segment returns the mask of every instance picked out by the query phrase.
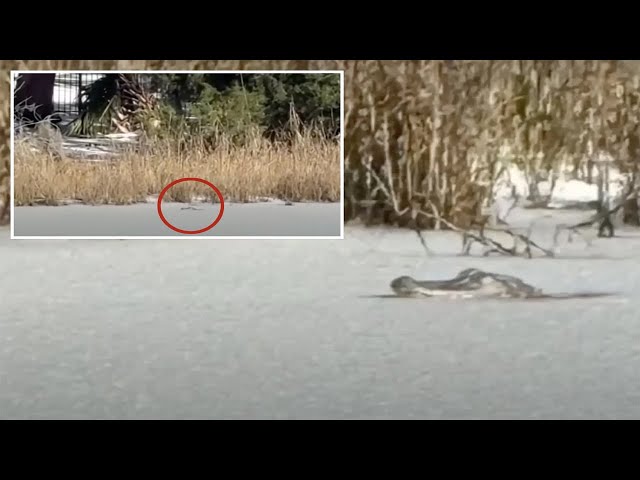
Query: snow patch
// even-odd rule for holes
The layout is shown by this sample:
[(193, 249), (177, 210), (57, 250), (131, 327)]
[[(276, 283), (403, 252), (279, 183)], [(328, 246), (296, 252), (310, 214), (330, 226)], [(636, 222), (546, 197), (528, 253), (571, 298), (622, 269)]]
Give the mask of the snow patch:
[(539, 195), (543, 197), (550, 197), (552, 193), (552, 189), (551, 182), (550, 182), (546, 180), (538, 183), (537, 186)]
[(498, 178), (495, 183), (494, 192), (494, 197), (504, 199), (513, 198), (514, 195), (521, 198), (527, 198), (530, 193), (529, 183), (528, 182), (525, 173), (515, 165), (509, 165)]
[(584, 203), (594, 202), (598, 200), (598, 189), (597, 185), (578, 180), (571, 180), (567, 181), (558, 181), (551, 195), (551, 200), (549, 203), (549, 208), (561, 208), (569, 204)]
[[(592, 173), (592, 183), (582, 180), (568, 177), (569, 173), (561, 172), (552, 187), (552, 182), (548, 180), (541, 180), (536, 183), (539, 196), (543, 198), (549, 198), (548, 208), (556, 209), (579, 205), (584, 205), (598, 201), (598, 173), (595, 169)], [(530, 184), (524, 171), (515, 165), (509, 165), (495, 183), (493, 191), (494, 208), (501, 211), (513, 203), (513, 200), (533, 199)], [(608, 175), (608, 183), (604, 193), (605, 201), (619, 200), (629, 179), (615, 167), (610, 167)], [(584, 177), (586, 172), (581, 172)]]

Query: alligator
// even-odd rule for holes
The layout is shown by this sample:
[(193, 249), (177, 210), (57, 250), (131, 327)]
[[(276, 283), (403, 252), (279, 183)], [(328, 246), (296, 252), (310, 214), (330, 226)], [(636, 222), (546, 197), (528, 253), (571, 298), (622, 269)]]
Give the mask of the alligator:
[(396, 297), (443, 297), (456, 299), (463, 298), (510, 298), (523, 299), (584, 298), (608, 296), (608, 293), (561, 293), (555, 294), (545, 293), (540, 289), (526, 283), (517, 277), (470, 268), (460, 271), (453, 279), (420, 281), (408, 276), (401, 276), (394, 279), (390, 286)]
[(446, 280), (434, 280), (420, 281), (408, 276), (402, 276), (393, 280), (390, 286), (396, 295), (407, 297), (426, 297), (445, 296), (455, 298), (493, 297), (522, 298), (537, 297), (543, 295), (541, 290), (526, 283), (516, 277), (469, 268), (461, 271), (454, 278)]

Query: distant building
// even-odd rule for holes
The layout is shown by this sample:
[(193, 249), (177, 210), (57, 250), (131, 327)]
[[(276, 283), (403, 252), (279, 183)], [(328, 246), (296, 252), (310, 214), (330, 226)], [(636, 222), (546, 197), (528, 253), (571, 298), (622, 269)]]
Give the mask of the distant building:
[(28, 104), (31, 108), (24, 111), (21, 115), (32, 120), (37, 120), (48, 117), (53, 114), (70, 120), (78, 116), (83, 100), (80, 95), (81, 89), (101, 78), (103, 74), (65, 73), (31, 73), (27, 74), (20, 74), (13, 79), (15, 91), (14, 100), (16, 107)]
[(83, 98), (79, 98), (81, 89), (89, 85), (105, 75), (101, 74), (76, 74), (58, 73), (55, 80), (53, 98), (54, 113), (62, 114), (69, 116), (76, 117), (79, 113), (82, 104)]

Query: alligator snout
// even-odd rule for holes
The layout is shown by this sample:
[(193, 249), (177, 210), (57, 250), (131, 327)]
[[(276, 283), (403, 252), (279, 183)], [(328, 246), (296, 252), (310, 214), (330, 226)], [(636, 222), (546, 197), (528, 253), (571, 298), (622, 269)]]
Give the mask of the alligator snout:
[(406, 276), (402, 276), (394, 279), (390, 284), (391, 289), (398, 295), (409, 295), (414, 293), (417, 285), (417, 283), (412, 277)]

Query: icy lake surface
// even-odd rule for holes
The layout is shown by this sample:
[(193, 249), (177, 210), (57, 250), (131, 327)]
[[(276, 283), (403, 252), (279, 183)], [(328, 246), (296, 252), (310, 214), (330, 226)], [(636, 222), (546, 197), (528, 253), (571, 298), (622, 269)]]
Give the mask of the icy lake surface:
[[(159, 240), (10, 240), (8, 228), (0, 229), (0, 418), (161, 418), (373, 419), (448, 418), (640, 418), (640, 233), (623, 228), (618, 239), (594, 239), (591, 248), (578, 238), (559, 249), (557, 258), (459, 257), (460, 239), (456, 233), (426, 233), (427, 242), (434, 255), (427, 255), (413, 232), (347, 226), (344, 240), (244, 240), (175, 242)], [(617, 295), (597, 299), (541, 301), (491, 300), (464, 301), (365, 298), (369, 295), (390, 293), (389, 281), (404, 274), (422, 278), (445, 278), (468, 266), (515, 275), (549, 292), (606, 291)], [(550, 227), (540, 227), (540, 241), (549, 241)]]
[[(15, 208), (15, 236), (185, 236), (165, 225), (158, 214), (156, 202), (120, 206), (97, 206), (77, 205), (55, 206), (25, 206)], [(199, 236), (340, 236), (341, 216), (341, 203), (296, 203), (287, 206), (284, 202), (266, 202), (262, 203), (226, 203), (222, 218), (219, 223)], [(167, 221), (173, 226), (183, 230), (196, 231), (209, 226), (218, 216), (221, 204), (201, 203), (177, 203), (163, 202), (162, 211)]]

